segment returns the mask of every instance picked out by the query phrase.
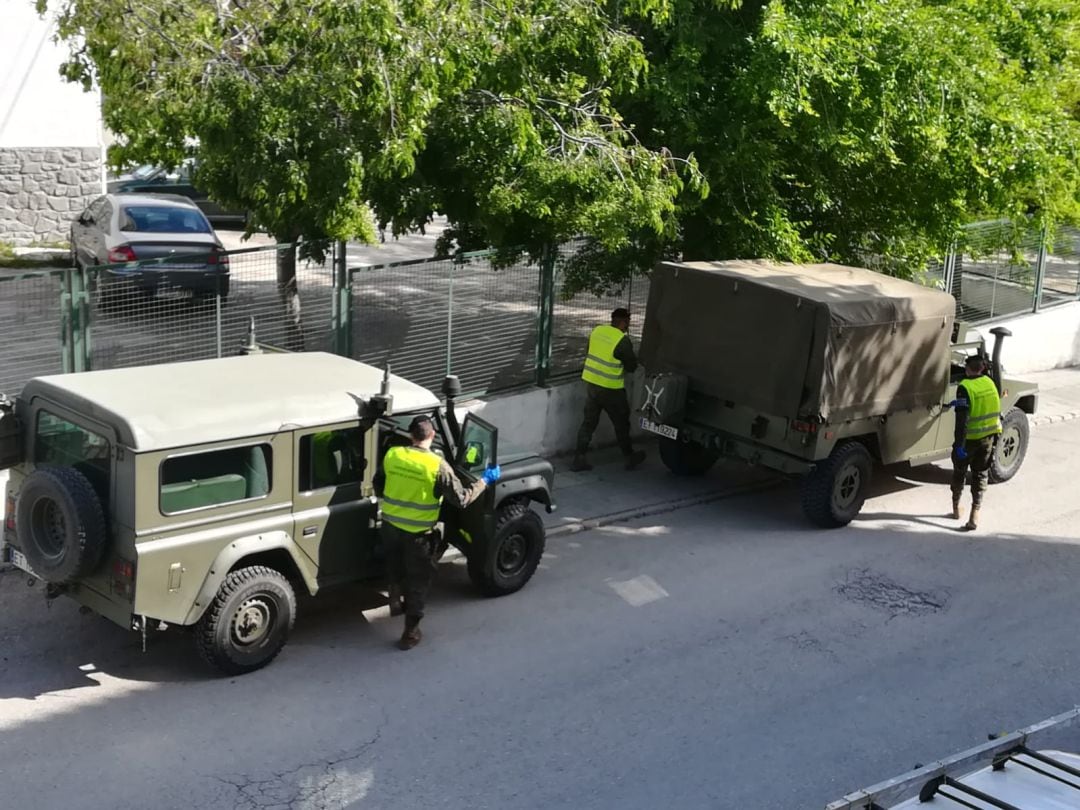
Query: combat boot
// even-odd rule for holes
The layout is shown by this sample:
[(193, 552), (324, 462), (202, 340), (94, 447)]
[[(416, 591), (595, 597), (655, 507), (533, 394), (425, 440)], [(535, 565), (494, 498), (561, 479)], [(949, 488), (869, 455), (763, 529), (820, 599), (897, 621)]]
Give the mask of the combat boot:
[(403, 615), (404, 611), (401, 589), (397, 586), (390, 586), (388, 593), (388, 601), (390, 616), (394, 617)]
[(978, 505), (973, 505), (969, 517), (968, 521), (965, 525), (964, 529), (971, 531), (978, 529), (978, 522), (980, 506)]
[(951, 515), (952, 519), (957, 520), (961, 519), (961, 512), (960, 497), (954, 496), (952, 500), (952, 510)]
[(583, 454), (577, 454), (574, 458), (570, 466), (571, 471), (576, 472), (592, 471), (593, 465), (589, 462)]
[(422, 638), (422, 634), (419, 627), (420, 619), (414, 616), (407, 616), (405, 622), (405, 627), (401, 637), (398, 643), (398, 647), (402, 650), (410, 650), (419, 644)]

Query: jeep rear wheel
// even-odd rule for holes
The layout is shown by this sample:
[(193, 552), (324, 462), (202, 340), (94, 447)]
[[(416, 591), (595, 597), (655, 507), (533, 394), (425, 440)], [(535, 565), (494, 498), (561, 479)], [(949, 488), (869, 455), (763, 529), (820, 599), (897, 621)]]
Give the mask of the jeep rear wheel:
[(659, 448), (661, 460), (673, 474), (684, 476), (698, 476), (704, 474), (715, 464), (719, 457), (719, 453), (694, 442), (688, 442), (660, 437), (659, 442)]
[(259, 669), (272, 661), (284, 646), (295, 622), (296, 596), (288, 580), (279, 572), (263, 566), (252, 566), (239, 569), (228, 574), (217, 595), (196, 626), (196, 643), (202, 657), (212, 666), (227, 675), (239, 675)]
[(50, 584), (66, 584), (92, 573), (101, 563), (107, 543), (107, 535), (103, 506), (89, 480), (77, 469), (65, 467), (41, 467), (30, 474), (20, 490), (16, 508), (16, 534), (23, 553), (36, 574)]
[(495, 597), (511, 594), (521, 589), (533, 576), (543, 555), (546, 536), (542, 520), (526, 503), (516, 501), (501, 506), (498, 511), (495, 533), (490, 543), (475, 551), (468, 558), (468, 573), (473, 584), (484, 596)]
[(1003, 483), (1014, 477), (1025, 459), (1028, 446), (1030, 429), (1026, 413), (1014, 407), (1002, 419), (1002, 432), (995, 444), (994, 452), (989, 472), (989, 480), (993, 483)]
[(824, 528), (838, 528), (846, 525), (860, 512), (868, 492), (872, 474), (873, 460), (867, 448), (857, 441), (850, 441), (836, 446), (829, 457), (818, 464), (813, 471), (806, 476), (803, 482), (802, 503), (804, 513), (815, 524)]

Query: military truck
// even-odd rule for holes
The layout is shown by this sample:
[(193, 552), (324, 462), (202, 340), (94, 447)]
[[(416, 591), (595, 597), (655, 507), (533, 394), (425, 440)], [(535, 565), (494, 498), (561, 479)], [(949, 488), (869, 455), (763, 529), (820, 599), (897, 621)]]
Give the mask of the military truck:
[(532, 504), (554, 511), (552, 465), (541, 457), (500, 452), (497, 428), (470, 413), (459, 426), (454, 406), (461, 387), (453, 376), (444, 381), (445, 405), (429, 390), (366, 364), (324, 353), (271, 353), (192, 362), (41, 377), (28, 382), (18, 398), (0, 407), (0, 468), (9, 469), (1, 558), (46, 583), (47, 597), (66, 595), (121, 626), (145, 633), (164, 624), (190, 627), (203, 658), (226, 674), (241, 674), (267, 665), (284, 646), (295, 619), (297, 590), (317, 595), (334, 586), (383, 576), (379, 502), (373, 483), (387, 448), (408, 441), (407, 426), (416, 414), (431, 414), (437, 430), (435, 445), (467, 484), (476, 480), (489, 464), (501, 464), (504, 477), (464, 511), (443, 505), (441, 554), (451, 544), (464, 553), (469, 577), (483, 596), (515, 593), (532, 578), (545, 548), (545, 529)]
[(699, 475), (725, 455), (802, 478), (802, 506), (810, 521), (822, 527), (844, 527), (859, 513), (866, 499), (874, 464), (925, 464), (950, 457), (955, 415), (949, 407), (969, 354), (985, 356), (1002, 397), (1003, 431), (989, 476), (996, 483), (1013, 478), (1025, 458), (1029, 434), (1028, 416), (1038, 408), (1038, 385), (1004, 376), (1001, 358), (1006, 329), (991, 330), (996, 339), (991, 360), (984, 338), (967, 323), (955, 321), (956, 304), (951, 294), (863, 269), (830, 264), (800, 265), (753, 261), (661, 263), (652, 275), (640, 353), (647, 377), (640, 427), (659, 436), (661, 460), (677, 475)]

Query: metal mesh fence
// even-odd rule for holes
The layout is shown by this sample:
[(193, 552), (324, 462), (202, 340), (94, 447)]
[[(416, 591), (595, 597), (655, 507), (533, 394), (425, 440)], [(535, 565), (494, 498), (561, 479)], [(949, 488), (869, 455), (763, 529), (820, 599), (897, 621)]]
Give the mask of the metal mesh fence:
[(979, 322), (1033, 311), (1035, 305), (1036, 275), (1042, 241), (1041, 233), (1036, 229), (1024, 226), (1016, 248), (1007, 248), (1014, 237), (1013, 225), (1005, 220), (975, 224), (965, 228), (962, 250), (955, 254), (951, 292), (957, 300), (957, 317), (970, 321)]
[(561, 269), (581, 243), (571, 243), (561, 248), (556, 268), (551, 364), (551, 376), (560, 377), (579, 374), (582, 369), (590, 333), (596, 325), (610, 322), (611, 311), (623, 306), (631, 312), (631, 334), (635, 347), (639, 346), (650, 282), (647, 277), (634, 277), (619, 289), (610, 290), (604, 295), (580, 293), (572, 297), (566, 297), (565, 277)]
[(1080, 229), (1071, 226), (1059, 228), (1047, 245), (1041, 295), (1041, 306), (1048, 306), (1077, 300), (1080, 295)]
[(27, 381), (36, 376), (61, 373), (65, 370), (63, 357), (65, 321), (62, 297), (65, 270), (50, 271), (0, 271), (0, 345), (4, 354), (0, 360), (0, 391), (10, 396), (16, 395)]
[(298, 260), (296, 270), (296, 296), (283, 296), (279, 290), (277, 270), (278, 256), (289, 248), (278, 246), (231, 252), (209, 266), (204, 255), (170, 257), (169, 261), (91, 268), (88, 279), (93, 335), (90, 347), (90, 368), (103, 369), (235, 355), (245, 342), (253, 318), (259, 342), (294, 350), (331, 350), (332, 259), (321, 262)]
[(487, 251), (459, 259), (409, 261), (351, 269), (353, 335), (352, 357), (378, 366), (390, 361), (393, 371), (435, 391), (446, 373), (458, 374), (465, 392), (477, 394), (528, 384), (533, 378), (537, 334), (538, 266), (523, 260), (506, 267), (494, 267)]

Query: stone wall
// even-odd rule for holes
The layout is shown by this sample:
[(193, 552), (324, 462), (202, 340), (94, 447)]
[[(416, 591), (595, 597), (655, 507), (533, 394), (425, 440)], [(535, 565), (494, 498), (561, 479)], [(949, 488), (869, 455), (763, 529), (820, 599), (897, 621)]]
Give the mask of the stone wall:
[(0, 241), (20, 246), (43, 242), (68, 241), (71, 222), (94, 198), (102, 194), (102, 150), (97, 147), (73, 147), (69, 148), (18, 148), (0, 149)]

